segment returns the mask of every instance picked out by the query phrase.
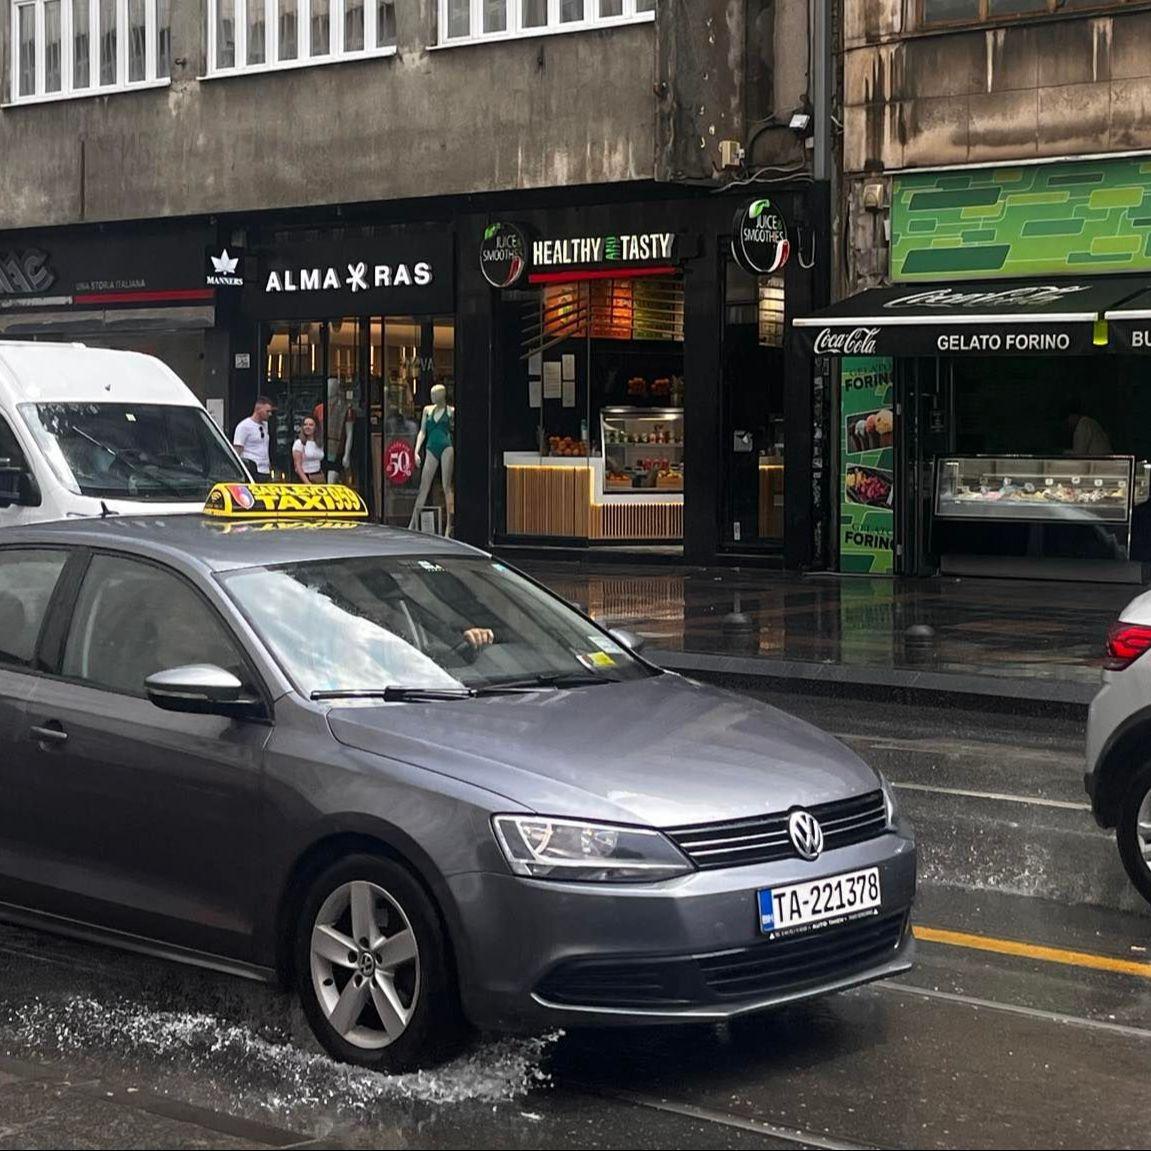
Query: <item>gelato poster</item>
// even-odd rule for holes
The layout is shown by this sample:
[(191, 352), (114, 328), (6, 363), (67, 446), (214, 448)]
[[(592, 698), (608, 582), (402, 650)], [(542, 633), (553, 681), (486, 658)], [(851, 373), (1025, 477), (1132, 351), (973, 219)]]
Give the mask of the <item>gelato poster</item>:
[(842, 420), (840, 546), (840, 570), (847, 573), (890, 574), (893, 570), (894, 544), (894, 396), (892, 359), (883, 357), (844, 357), (841, 367), (841, 416)]

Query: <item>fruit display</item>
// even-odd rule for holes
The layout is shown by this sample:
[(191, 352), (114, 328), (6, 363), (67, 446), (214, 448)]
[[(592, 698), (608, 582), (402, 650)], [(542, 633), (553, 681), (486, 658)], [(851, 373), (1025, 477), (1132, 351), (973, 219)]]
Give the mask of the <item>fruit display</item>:
[(854, 502), (873, 507), (886, 507), (890, 505), (892, 494), (892, 477), (888, 472), (857, 466), (853, 466), (846, 471), (845, 484), (847, 497)]
[(574, 439), (570, 437), (549, 436), (548, 441), (549, 455), (564, 457), (580, 457), (589, 455), (589, 446), (587, 441)]

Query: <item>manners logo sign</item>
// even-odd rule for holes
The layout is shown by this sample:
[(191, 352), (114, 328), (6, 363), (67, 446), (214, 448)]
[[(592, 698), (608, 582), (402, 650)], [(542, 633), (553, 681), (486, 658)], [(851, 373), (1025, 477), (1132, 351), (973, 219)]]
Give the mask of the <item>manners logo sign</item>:
[(243, 254), (242, 250), (225, 248), (220, 250), (208, 249), (205, 281), (208, 286), (218, 288), (242, 288), (244, 283), (241, 268)]

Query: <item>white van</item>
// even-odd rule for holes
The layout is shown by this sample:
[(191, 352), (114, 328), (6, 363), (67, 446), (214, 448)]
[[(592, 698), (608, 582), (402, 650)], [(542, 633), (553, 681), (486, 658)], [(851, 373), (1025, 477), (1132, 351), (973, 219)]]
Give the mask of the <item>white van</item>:
[(0, 341), (0, 527), (78, 516), (139, 513), (162, 514), (199, 512), (214, 483), (249, 480), (234, 450), (189, 388), (163, 362), (144, 354), (67, 344)]

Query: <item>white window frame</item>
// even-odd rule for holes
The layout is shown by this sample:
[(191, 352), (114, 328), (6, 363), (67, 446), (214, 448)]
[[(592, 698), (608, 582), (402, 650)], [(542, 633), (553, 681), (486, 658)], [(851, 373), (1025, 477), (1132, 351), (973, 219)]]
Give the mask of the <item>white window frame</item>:
[[(234, 0), (236, 29), (235, 34), (235, 65), (223, 67), (217, 65), (218, 0), (207, 0), (208, 39), (207, 72), (201, 79), (215, 79), (266, 72), (312, 67), (351, 61), (394, 56), (397, 51), (396, 45), (376, 46), (378, 9), (377, 0), (364, 0), (364, 49), (347, 52), (344, 48), (345, 26), (345, 0), (329, 0), (330, 50), (326, 55), (311, 56), (311, 0), (297, 0), (297, 58), (279, 61), (279, 17), (277, 0)], [(248, 10), (252, 4), (263, 4), (265, 15), (265, 58), (263, 63), (247, 64)]]
[[(145, 0), (145, 74), (143, 80), (128, 80), (129, 43), (128, 0), (116, 0), (117, 38), (117, 83), (106, 85), (99, 85), (99, 0), (87, 0), (89, 15), (89, 86), (82, 88), (74, 88), (74, 0), (61, 0), (61, 87), (59, 91), (45, 92), (46, 73), (45, 0), (14, 0), (10, 4), (9, 93), (4, 107), (109, 95), (122, 92), (170, 86), (170, 77), (157, 75), (159, 33), (157, 15), (157, 0)], [(21, 95), (19, 89), (20, 74), (19, 12), (25, 5), (35, 8), (35, 94)]]
[(456, 47), (464, 45), (560, 34), (654, 22), (656, 11), (637, 11), (637, 0), (623, 0), (621, 15), (606, 17), (599, 16), (599, 0), (583, 0), (585, 14), (581, 20), (560, 22), (561, 0), (547, 0), (548, 13), (546, 25), (526, 27), (522, 25), (523, 0), (506, 0), (508, 11), (507, 29), (503, 31), (487, 33), (483, 31), (484, 0), (470, 0), (470, 33), (466, 36), (448, 37), (448, 14), (449, 0), (438, 0), (438, 42), (434, 48)]

